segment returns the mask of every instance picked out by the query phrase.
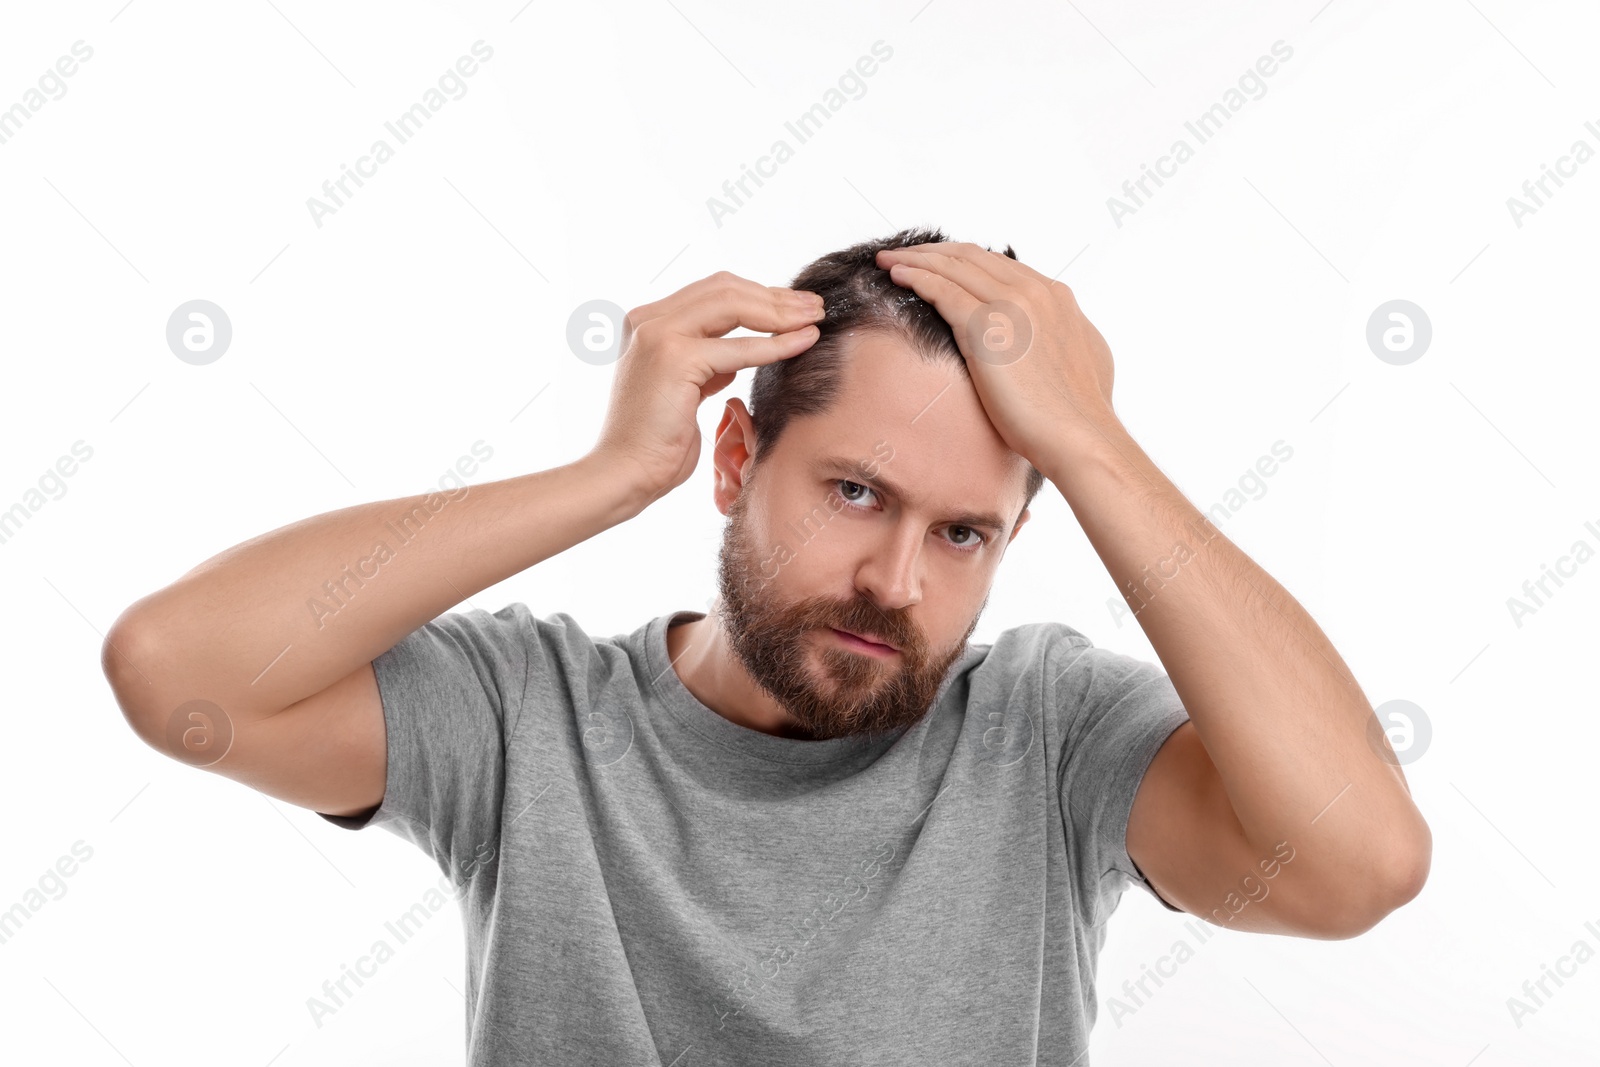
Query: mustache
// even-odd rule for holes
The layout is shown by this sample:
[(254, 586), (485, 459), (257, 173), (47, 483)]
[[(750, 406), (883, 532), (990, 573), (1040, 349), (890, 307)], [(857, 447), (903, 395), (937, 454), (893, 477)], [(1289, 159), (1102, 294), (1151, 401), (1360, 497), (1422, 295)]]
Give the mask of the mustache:
[(822, 624), (857, 634), (901, 650), (917, 648), (920, 643), (909, 622), (887, 613), (867, 602), (857, 601), (845, 606), (836, 605), (826, 611), (817, 613)]

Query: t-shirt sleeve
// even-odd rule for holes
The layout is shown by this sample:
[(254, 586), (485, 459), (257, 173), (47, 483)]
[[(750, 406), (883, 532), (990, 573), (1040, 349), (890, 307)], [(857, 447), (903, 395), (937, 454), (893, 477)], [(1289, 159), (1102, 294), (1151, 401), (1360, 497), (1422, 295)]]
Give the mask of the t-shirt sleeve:
[(1162, 898), (1134, 864), (1126, 849), (1127, 824), (1136, 792), (1153, 757), (1173, 731), (1189, 718), (1168, 676), (1156, 664), (1095, 646), (1080, 634), (1065, 627), (1048, 641), (1044, 694), (1063, 726), (1058, 785), (1068, 849), (1087, 923), (1095, 926), (1109, 917), (1129, 883), (1139, 885), (1169, 911), (1182, 911)]
[(349, 830), (381, 825), (428, 852), (447, 874), (467, 870), (485, 847), (497, 847), (506, 768), (506, 747), (521, 714), (528, 685), (530, 661), (537, 653), (531, 618), (525, 605), (513, 603), (491, 614), (481, 609), (442, 615), (417, 629), (372, 661), (380, 693), (386, 730), (386, 782), (383, 800), (375, 810), (353, 816), (321, 815), (325, 819)]

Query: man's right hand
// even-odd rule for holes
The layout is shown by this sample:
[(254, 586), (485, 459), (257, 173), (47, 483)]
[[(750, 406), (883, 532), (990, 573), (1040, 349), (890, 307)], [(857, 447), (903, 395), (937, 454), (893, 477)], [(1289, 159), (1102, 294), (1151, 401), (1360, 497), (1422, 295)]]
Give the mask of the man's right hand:
[[(696, 416), (699, 403), (732, 383), (739, 369), (767, 364), (805, 352), (820, 335), (814, 324), (825, 313), (820, 297), (784, 287), (769, 287), (721, 270), (658, 301), (633, 309), (624, 318), (621, 356), (600, 438), (590, 453), (637, 472), (640, 489), (654, 500), (689, 479), (698, 462), (702, 442)], [(738, 327), (770, 332), (773, 336), (729, 338), (721, 336)]]

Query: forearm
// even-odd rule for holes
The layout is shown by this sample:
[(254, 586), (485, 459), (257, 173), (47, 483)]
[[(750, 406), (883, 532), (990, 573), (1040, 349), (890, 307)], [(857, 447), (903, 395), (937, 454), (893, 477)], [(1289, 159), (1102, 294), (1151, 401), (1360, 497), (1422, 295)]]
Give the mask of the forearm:
[(118, 698), (162, 710), (199, 697), (218, 703), (239, 723), (269, 716), (339, 680), (448, 608), (639, 513), (650, 497), (635, 490), (631, 476), (592, 453), (570, 464), (455, 491), (454, 497), (432, 493), (356, 505), (301, 520), (231, 547), (125, 610), (107, 637), (107, 674), (117, 676), (128, 690)]
[(1339, 879), (1395, 870), (1428, 841), (1426, 824), (1412, 802), (1399, 767), (1381, 757), (1371, 742), (1372, 708), (1358, 683), (1319, 627), (1290, 594), (1226, 537), (1167, 479), (1114, 417), (1094, 424), (1073, 447), (1061, 449), (1042, 470), (1061, 491), (1154, 647), (1221, 778), (1244, 833), (1264, 854), (1278, 841), (1318, 841), (1297, 863)]

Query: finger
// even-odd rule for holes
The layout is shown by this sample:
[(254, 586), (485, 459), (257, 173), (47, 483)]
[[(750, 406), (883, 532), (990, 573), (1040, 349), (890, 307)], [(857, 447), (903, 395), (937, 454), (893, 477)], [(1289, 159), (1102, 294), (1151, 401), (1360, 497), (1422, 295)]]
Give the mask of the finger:
[(930, 251), (970, 264), (1006, 285), (1018, 287), (1030, 282), (1047, 283), (1051, 280), (1020, 261), (997, 251), (991, 251), (969, 242), (934, 242), (927, 245), (911, 245), (906, 248), (888, 248), (883, 257), (883, 266), (888, 266), (901, 251)]
[(704, 290), (696, 299), (681, 306), (662, 318), (671, 332), (690, 337), (705, 338), (720, 337), (738, 327), (769, 333), (791, 331), (821, 319), (824, 313), (821, 302), (808, 302), (793, 290), (782, 287), (768, 287), (730, 275), (720, 286)]
[(816, 325), (808, 325), (767, 337), (745, 337), (713, 339), (704, 346), (705, 359), (714, 372), (713, 381), (723, 375), (731, 376), (744, 368), (764, 365), (794, 356), (810, 348), (821, 334)]
[(978, 308), (991, 301), (981, 298), (942, 273), (905, 263), (896, 263), (890, 269), (891, 280), (900, 285), (911, 288), (917, 295), (932, 305), (949, 324), (967, 324)]
[(1020, 270), (1029, 269), (1019, 261), (998, 251), (991, 250), (970, 242), (944, 241), (905, 246), (881, 250), (882, 253), (892, 254), (905, 251), (933, 252), (979, 264), (995, 273), (997, 277), (1007, 277)]
[(891, 267), (897, 264), (914, 267), (940, 275), (954, 282), (981, 300), (990, 302), (1015, 293), (1015, 285), (997, 278), (978, 264), (970, 260), (936, 252), (902, 249), (891, 255), (881, 253), (884, 266)]
[(721, 390), (734, 381), (737, 376), (732, 373), (717, 373), (708, 379), (700, 388), (700, 399), (703, 401)]
[(697, 280), (658, 300), (641, 305), (628, 313), (625, 328), (631, 331), (644, 322), (680, 314), (687, 308), (712, 294), (732, 288), (748, 292), (763, 292), (780, 295), (794, 294), (798, 291), (785, 287), (768, 287), (728, 271), (720, 271)]
[(720, 271), (692, 282), (657, 300), (641, 305), (634, 310), (633, 316), (638, 323), (668, 315), (701, 298), (707, 293), (729, 284), (743, 283), (760, 287), (757, 283), (727, 271)]

